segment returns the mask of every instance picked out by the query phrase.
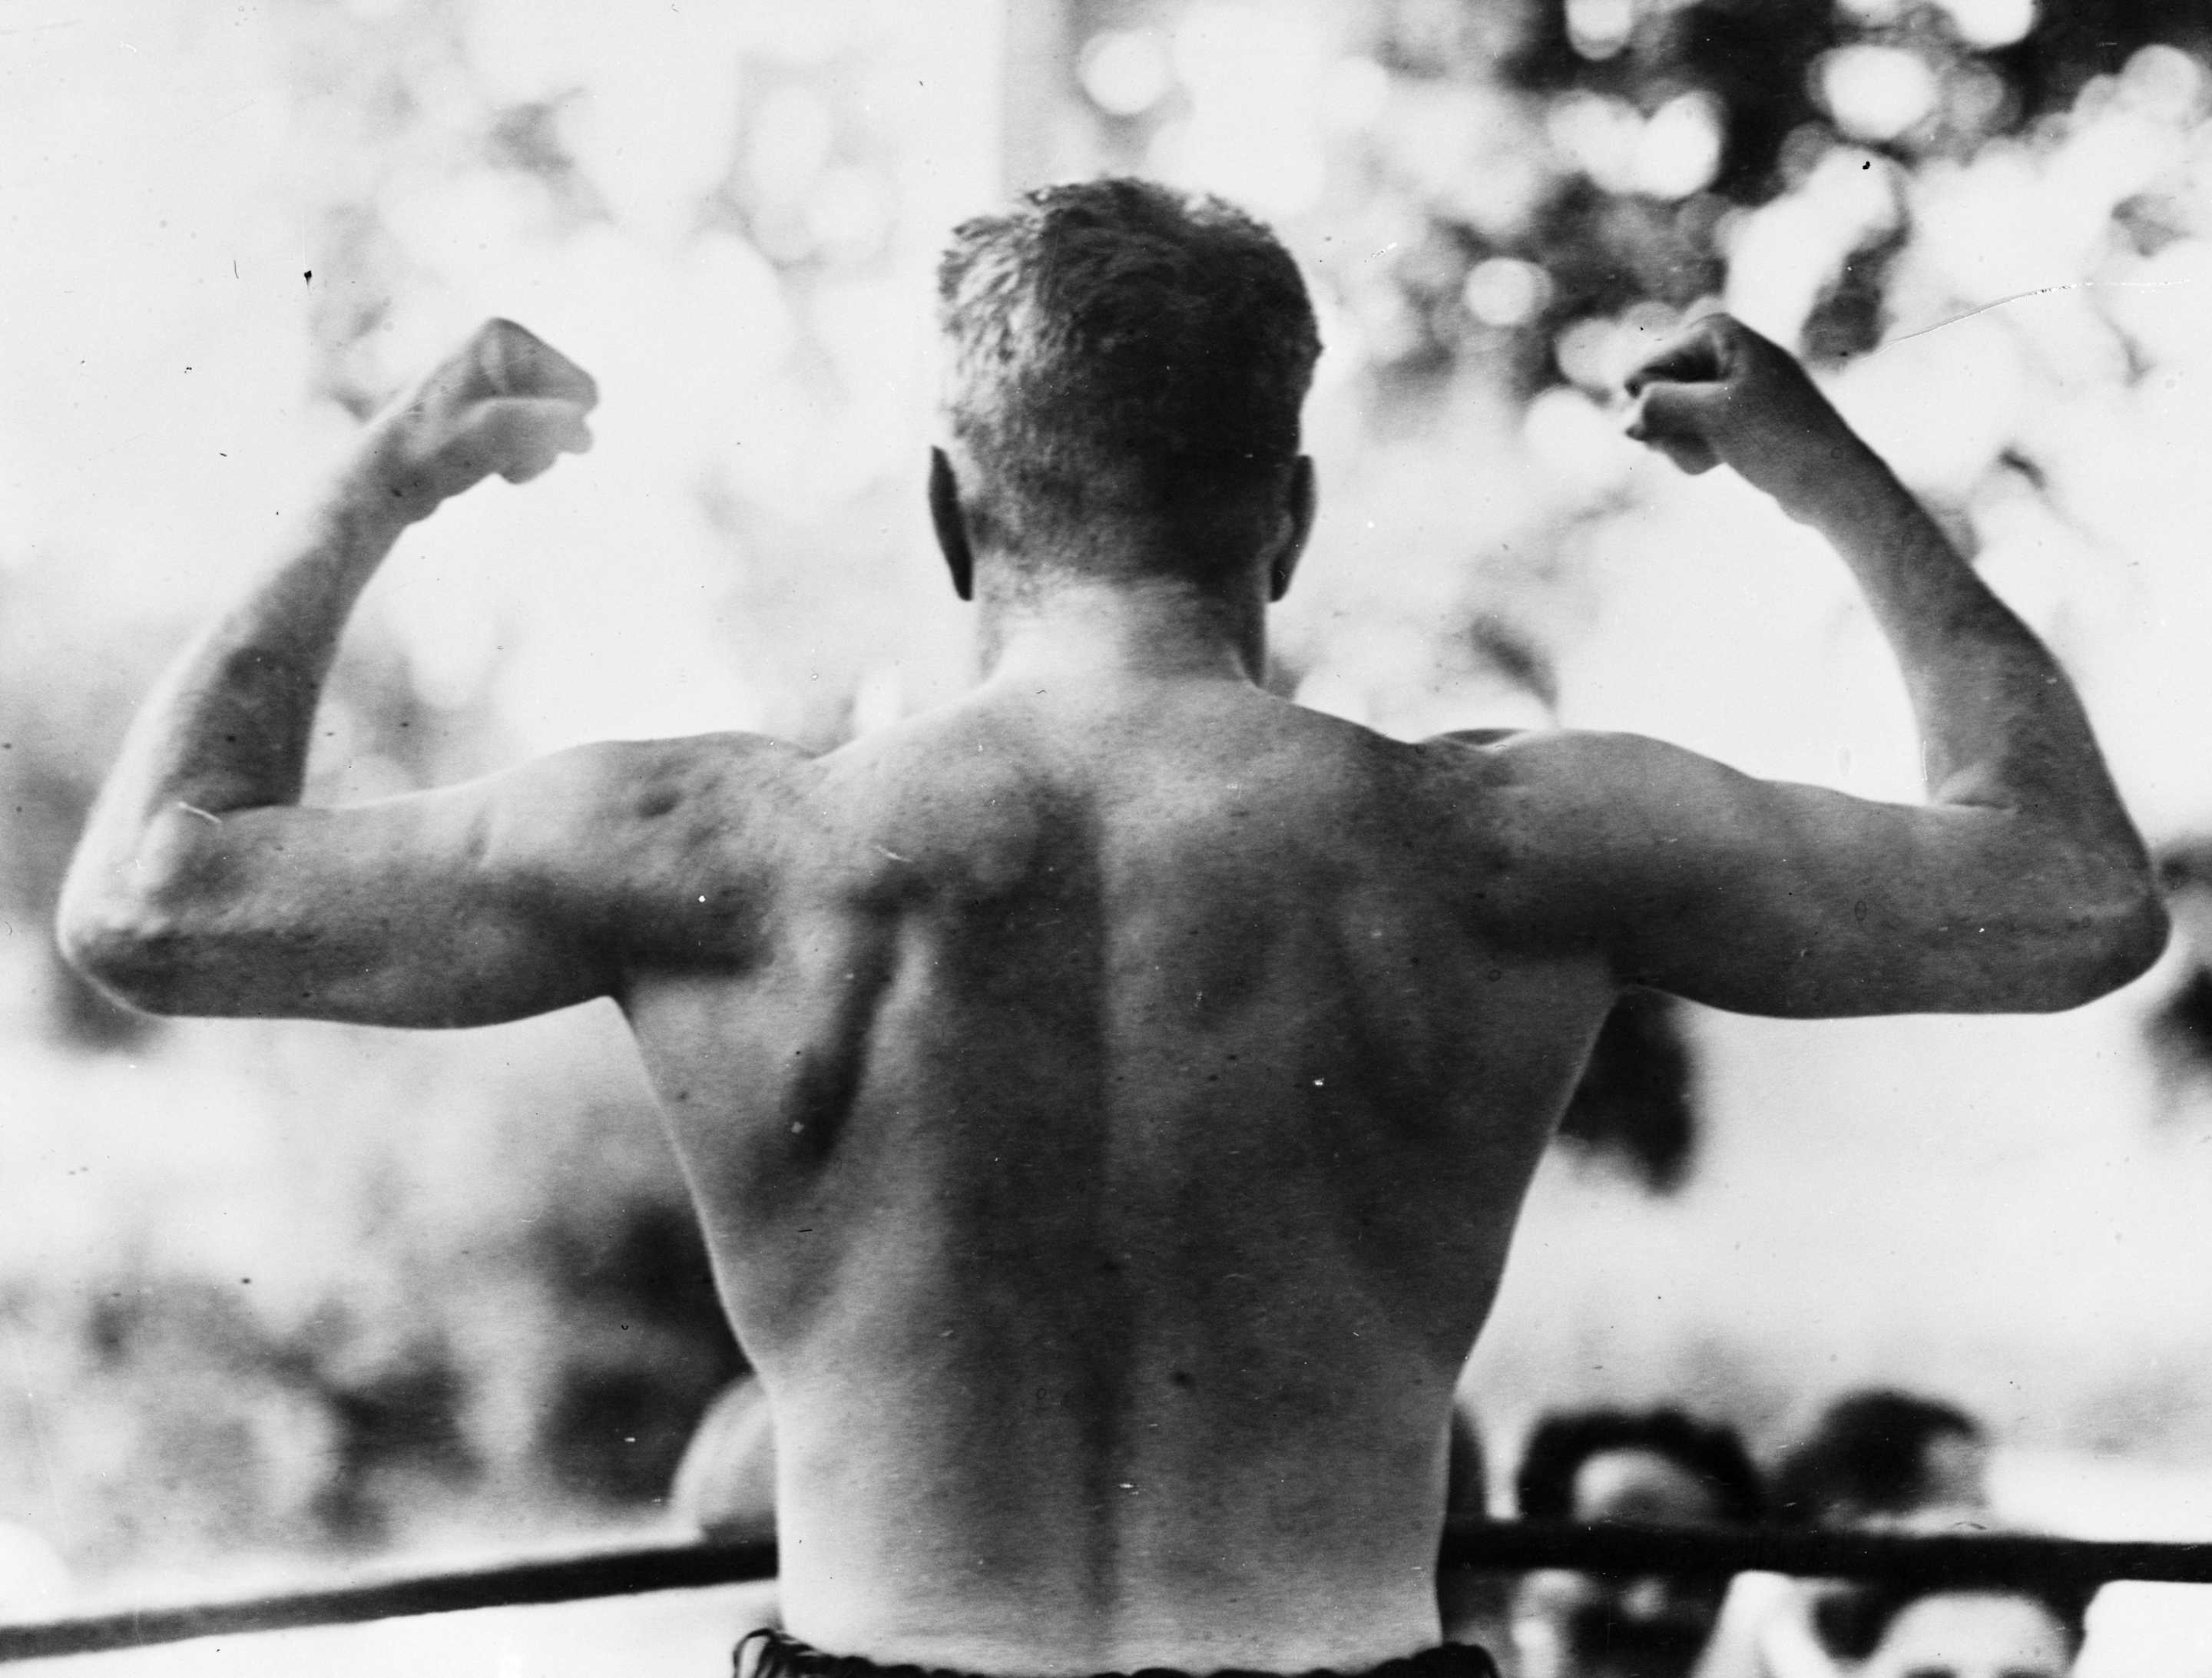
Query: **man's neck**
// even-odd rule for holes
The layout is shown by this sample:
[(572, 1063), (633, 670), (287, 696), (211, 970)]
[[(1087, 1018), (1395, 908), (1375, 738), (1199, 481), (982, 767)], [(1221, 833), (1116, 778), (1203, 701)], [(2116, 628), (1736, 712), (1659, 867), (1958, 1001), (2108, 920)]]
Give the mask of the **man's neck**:
[(980, 589), (981, 655), (987, 680), (994, 684), (1030, 683), (1038, 686), (1123, 677), (1259, 681), (1265, 666), (1264, 599), (1258, 584), (1205, 590), (1176, 580), (1114, 581), (1024, 578), (985, 580)]

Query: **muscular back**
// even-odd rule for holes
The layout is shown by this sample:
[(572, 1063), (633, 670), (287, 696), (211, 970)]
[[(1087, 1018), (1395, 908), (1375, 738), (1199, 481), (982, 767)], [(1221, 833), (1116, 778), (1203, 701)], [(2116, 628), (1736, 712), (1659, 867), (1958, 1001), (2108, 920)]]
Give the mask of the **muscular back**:
[(1450, 744), (1409, 748), (1230, 683), (1131, 679), (1060, 702), (996, 691), (817, 760), (738, 745), (686, 747), (653, 777), (647, 828), (684, 854), (642, 872), (696, 911), (690, 930), (638, 962), (624, 1000), (695, 1185), (732, 1317), (777, 1405), (785, 1610), (794, 1630), (830, 1647), (982, 1669), (1033, 1662), (1045, 1637), (1066, 1669), (1355, 1664), (1431, 1643), (1449, 1393), (1496, 1287), (1518, 1201), (1613, 990), (1598, 961), (1516, 932), (1510, 820), (1474, 753)]

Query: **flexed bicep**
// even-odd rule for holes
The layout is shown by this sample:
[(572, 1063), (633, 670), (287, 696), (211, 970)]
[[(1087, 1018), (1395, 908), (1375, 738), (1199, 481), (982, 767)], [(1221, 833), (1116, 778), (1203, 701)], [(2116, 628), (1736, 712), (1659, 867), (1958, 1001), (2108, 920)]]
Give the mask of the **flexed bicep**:
[(2039, 1012), (2075, 1006), (2122, 983), (2154, 955), (2160, 927), (2144, 917), (2130, 872), (2057, 826), (2002, 806), (1883, 804), (1813, 787), (1758, 780), (1688, 751), (1633, 736), (1576, 735), (1531, 741), (1524, 798), (1543, 854), (1534, 871), (1582, 933), (1603, 946), (1620, 978), (1736, 1012), (1802, 1018), (1920, 1012)]
[(566, 751), (472, 782), (342, 809), (268, 804), (216, 812), (173, 802), (146, 821), (129, 857), (73, 874), (59, 917), (64, 949), (80, 969), (130, 1004), (162, 1014), (303, 1017), (395, 1026), (447, 1027), (496, 1024), (605, 996), (617, 997), (635, 964), (696, 959), (704, 949), (726, 964), (744, 960), (775, 859), (790, 776), (805, 755), (759, 737), (730, 734), (653, 742), (611, 742)]
[(403, 1027), (485, 1024), (542, 1012), (606, 994), (616, 977), (613, 951), (599, 925), (588, 866), (562, 865), (546, 846), (507, 836), (523, 812), (545, 805), (562, 772), (535, 765), (491, 780), (339, 810), (273, 805), (215, 813), (180, 803), (149, 822), (135, 879), (98, 900), (64, 906), (64, 943), (77, 965), (123, 1000), (150, 1012), (202, 1015), (302, 1017)]

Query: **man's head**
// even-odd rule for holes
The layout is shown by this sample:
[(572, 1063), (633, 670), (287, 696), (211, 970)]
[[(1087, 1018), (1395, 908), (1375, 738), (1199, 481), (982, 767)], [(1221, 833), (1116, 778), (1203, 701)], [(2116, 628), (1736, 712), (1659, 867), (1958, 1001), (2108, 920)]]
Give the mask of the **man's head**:
[(2022, 1586), (1984, 1589), (1895, 1584), (1832, 1588), (1814, 1604), (1814, 1624), (1818, 1640), (1829, 1656), (1865, 1678), (2065, 1678), (2083, 1644), (2089, 1594), (2078, 1589)]
[(1310, 474), (1299, 454), (1299, 414), (1320, 348), (1315, 318), (1294, 261), (1266, 228), (1216, 198), (1186, 197), (1152, 183), (1118, 179), (1053, 186), (1027, 195), (1006, 213), (974, 219), (958, 228), (939, 269), (939, 316), (950, 356), (945, 404), (951, 458), (940, 454), (932, 494), (940, 535), (964, 596), (969, 558), (1061, 569), (1120, 581), (1154, 574), (1211, 586), (1264, 558), (1285, 585), (1310, 501)]
[(1987, 1507), (1986, 1443), (1982, 1428), (1969, 1414), (1948, 1403), (1892, 1390), (1875, 1389), (1850, 1395), (1830, 1406), (1809, 1435), (1783, 1458), (1775, 1476), (1777, 1517), (1796, 1525), (1839, 1526), (1909, 1522), (1928, 1511), (1980, 1511)]
[[(1532, 1433), (1516, 1479), (1516, 1508), (1522, 1518), (1699, 1526), (1753, 1524), (1763, 1517), (1764, 1500), (1758, 1473), (1733, 1429), (1699, 1423), (1674, 1409), (1646, 1412), (1591, 1411), (1549, 1416)], [(1529, 1576), (1516, 1604), (1514, 1632), (1527, 1670), (1565, 1678), (1674, 1678), (1690, 1670), (1711, 1634), (1725, 1590), (1726, 1579), (1684, 1574), (1596, 1575), (1552, 1571)]]
[(1545, 1418), (1530, 1435), (1516, 1476), (1516, 1509), (1522, 1518), (1752, 1524), (1765, 1516), (1765, 1497), (1759, 1477), (1735, 1429), (1721, 1425), (1707, 1425), (1669, 1407), (1642, 1412), (1598, 1410), (1557, 1414)]

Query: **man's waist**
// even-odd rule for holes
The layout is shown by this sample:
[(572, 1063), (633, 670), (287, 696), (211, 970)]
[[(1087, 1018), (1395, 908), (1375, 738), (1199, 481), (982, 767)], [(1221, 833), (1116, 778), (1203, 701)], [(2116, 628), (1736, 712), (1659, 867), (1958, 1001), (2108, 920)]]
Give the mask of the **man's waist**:
[[(886, 1663), (863, 1657), (833, 1654), (780, 1632), (764, 1628), (750, 1633), (736, 1646), (733, 1678), (985, 1678), (982, 1675), (958, 1669), (904, 1663)], [(1348, 1673), (1339, 1668), (1305, 1668), (1300, 1678), (1498, 1678), (1498, 1669), (1486, 1651), (1473, 1645), (1448, 1644), (1394, 1657)], [(1228, 1667), (1190, 1668), (1157, 1665), (1139, 1668), (1126, 1678), (1271, 1678), (1279, 1669)], [(994, 1669), (988, 1678), (1073, 1678), (1065, 1669), (1042, 1664), (1026, 1669)], [(1118, 1670), (1097, 1678), (1125, 1678)]]
[(1054, 1555), (1049, 1566), (1020, 1566), (1000, 1556), (968, 1566), (916, 1565), (914, 1558), (828, 1556), (786, 1539), (779, 1589), (782, 1626), (817, 1648), (895, 1667), (974, 1674), (1064, 1675), (1156, 1670), (1363, 1673), (1436, 1644), (1438, 1628), (1432, 1535), (1425, 1553), (1379, 1577), (1369, 1557), (1346, 1552), (1294, 1558), (1255, 1553), (1201, 1561), (1178, 1548), (1178, 1559)]

